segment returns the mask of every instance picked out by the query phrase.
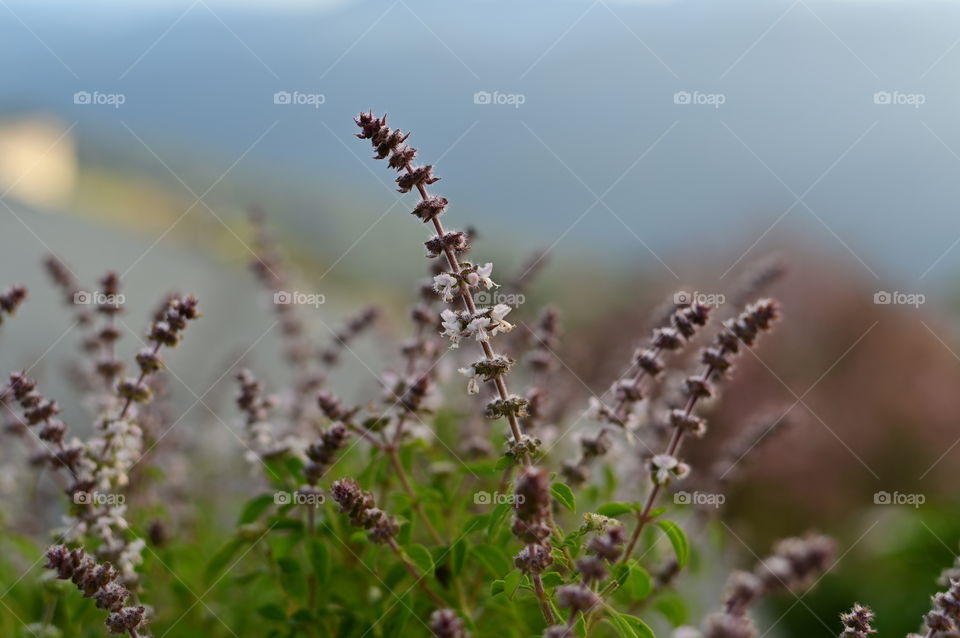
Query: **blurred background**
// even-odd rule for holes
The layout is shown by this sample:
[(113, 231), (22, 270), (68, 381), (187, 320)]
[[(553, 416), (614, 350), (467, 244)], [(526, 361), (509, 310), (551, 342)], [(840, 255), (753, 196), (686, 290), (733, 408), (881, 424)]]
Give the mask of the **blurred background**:
[[(835, 636), (836, 613), (856, 599), (876, 607), (882, 636), (914, 631), (939, 573), (956, 555), (960, 432), (958, 311), (960, 164), (960, 5), (936, 1), (782, 1), (560, 0), (436, 2), (425, 0), (168, 0), (76, 2), (0, 0), (0, 270), (3, 284), (26, 283), (32, 296), (0, 340), (1, 369), (31, 368), (57, 396), (71, 396), (60, 367), (77, 352), (70, 314), (42, 271), (42, 259), (52, 253), (89, 285), (110, 268), (121, 274), (128, 305), (121, 353), (133, 354), (156, 301), (171, 289), (200, 295), (206, 317), (189, 337), (204, 345), (171, 356), (171, 395), (187, 434), (221, 441), (220, 456), (242, 455), (210, 410), (232, 416), (230, 374), (240, 361), (283, 379), (271, 302), (246, 268), (256, 254), (247, 211), (259, 206), (306, 290), (324, 295), (325, 304), (304, 314), (319, 335), (331, 336), (344, 317), (373, 301), (401, 316), (423, 274), (422, 243), (429, 235), (408, 215), (412, 205), (352, 135), (358, 110), (386, 111), (442, 178), (435, 190), (450, 199), (449, 223), (477, 228), (476, 259), (495, 261), (502, 278), (538, 277), (516, 315), (529, 322), (547, 300), (560, 310), (568, 338), (558, 352), (570, 391), (584, 403), (614, 380), (657, 311), (678, 290), (731, 301), (749, 274), (775, 258), (788, 271), (766, 291), (783, 300), (786, 321), (731, 384), (710, 436), (689, 449), (705, 458), (762, 406), (791, 425), (748, 461), (726, 504), (737, 564), (750, 565), (779, 536), (816, 528), (840, 539), (842, 559), (815, 592), (768, 609), (769, 636)], [(369, 395), (404, 326), (386, 323), (345, 362), (337, 389), (355, 399)], [(917, 507), (884, 503), (883, 494), (924, 497)], [(721, 595), (715, 582), (703, 592), (706, 608)]]

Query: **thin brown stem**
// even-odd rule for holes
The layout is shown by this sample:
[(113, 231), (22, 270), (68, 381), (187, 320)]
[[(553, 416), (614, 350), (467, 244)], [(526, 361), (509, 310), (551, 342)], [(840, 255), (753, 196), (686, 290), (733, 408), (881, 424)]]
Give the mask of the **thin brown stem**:
[[(637, 525), (619, 562), (626, 562), (632, 554), (646, 524), (650, 519), (650, 514), (657, 498), (662, 488), (661, 484), (654, 484), (648, 495), (643, 508), (637, 515)], [(678, 453), (684, 438), (684, 431), (676, 427), (667, 448), (666, 454), (673, 457)], [(684, 416), (690, 416), (698, 402), (699, 396), (691, 393), (684, 410)], [(704, 382), (709, 381), (715, 370), (712, 365), (707, 365), (699, 379)]]
[[(476, 312), (476, 306), (471, 289), (467, 286), (461, 286), (461, 294), (465, 307), (472, 314)], [(449, 267), (455, 273), (459, 273), (461, 269), (459, 262), (453, 249), (444, 245), (443, 251)], [(511, 412), (507, 415), (513, 437), (519, 443), (522, 439), (522, 431), (516, 415)], [(505, 382), (501, 376), (496, 376), (495, 383), (500, 398), (506, 400), (509, 396), (509, 392)], [(489, 360), (494, 359), (495, 353), (488, 342), (482, 341), (481, 346), (485, 356)], [(431, 219), (435, 229), (441, 239), (445, 234), (445, 230), (437, 215)], [(422, 199), (427, 200), (431, 197), (423, 184), (417, 184), (417, 188)], [(408, 161), (405, 169), (408, 173), (412, 173), (413, 169)], [(527, 464), (533, 463), (530, 459), (524, 459)]]
[(445, 601), (432, 591), (424, 580), (425, 576), (420, 574), (418, 570), (409, 560), (404, 554), (401, 548), (393, 538), (388, 538), (388, 545), (397, 556), (408, 572), (414, 580), (415, 584), (421, 587), (424, 591), (438, 607), (444, 608), (448, 605)]
[(537, 597), (544, 617), (548, 625), (552, 625), (556, 624), (556, 619), (549, 604), (540, 574), (532, 574), (532, 579)]
[(411, 505), (422, 521), (429, 534), (436, 543), (442, 545), (446, 543), (431, 523), (410, 482), (406, 472), (399, 457), (397, 449), (395, 445), (387, 445), (384, 450), (399, 479), (403, 489), (411, 500)]

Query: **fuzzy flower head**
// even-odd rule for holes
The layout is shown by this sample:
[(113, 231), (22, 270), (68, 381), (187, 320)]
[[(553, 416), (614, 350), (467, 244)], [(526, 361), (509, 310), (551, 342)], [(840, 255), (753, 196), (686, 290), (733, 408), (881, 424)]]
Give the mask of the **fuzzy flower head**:
[(869, 608), (856, 603), (853, 607), (850, 612), (841, 614), (840, 617), (844, 627), (843, 631), (840, 635), (841, 638), (867, 638), (869, 634), (876, 633), (871, 624), (875, 616), (873, 611)]
[(666, 454), (660, 454), (654, 456), (650, 461), (651, 476), (655, 484), (660, 485), (665, 485), (669, 483), (672, 478), (681, 479), (685, 478), (689, 473), (690, 469), (688, 465), (680, 461), (676, 457)]
[(435, 276), (433, 280), (433, 288), (436, 293), (441, 296), (442, 300), (446, 303), (451, 303), (460, 290), (460, 281), (457, 277), (445, 272)]
[(487, 382), (508, 372), (512, 366), (514, 362), (511, 358), (501, 355), (495, 355), (492, 359), (482, 358), (478, 360), (466, 367), (458, 369), (460, 373), (468, 377), (468, 394), (476, 394), (479, 390), (479, 381)]
[(472, 337), (481, 342), (487, 342), (491, 337), (501, 333), (509, 332), (513, 329), (513, 325), (503, 319), (512, 309), (503, 303), (490, 307), (478, 308), (474, 314), (465, 310), (455, 311), (446, 309), (441, 312), (442, 335), (450, 339), (452, 348), (456, 348), (462, 339)]

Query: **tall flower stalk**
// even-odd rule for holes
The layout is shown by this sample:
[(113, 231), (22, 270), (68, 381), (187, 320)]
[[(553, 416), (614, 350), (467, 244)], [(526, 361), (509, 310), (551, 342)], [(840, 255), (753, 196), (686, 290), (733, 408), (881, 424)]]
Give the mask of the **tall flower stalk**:
[[(503, 319), (510, 309), (503, 304), (479, 309), (474, 299), (473, 291), (479, 286), (492, 287), (492, 264), (477, 266), (459, 261), (458, 254), (466, 250), (468, 243), (467, 235), (461, 231), (446, 231), (440, 219), (449, 203), (446, 198), (430, 194), (427, 187), (440, 179), (434, 176), (432, 165), (415, 165), (413, 161), (418, 150), (404, 143), (410, 134), (388, 127), (386, 115), (379, 118), (370, 112), (361, 114), (354, 120), (361, 130), (357, 137), (370, 140), (376, 152), (374, 158), (387, 160), (389, 166), (400, 173), (396, 180), (401, 194), (416, 189), (420, 196), (420, 201), (411, 213), (423, 222), (432, 224), (437, 235), (425, 243), (432, 255), (444, 255), (450, 271), (435, 278), (438, 290), (448, 302), (460, 296), (464, 310), (457, 313), (449, 310), (443, 312), (445, 333), (456, 346), (463, 337), (473, 337), (479, 342), (486, 360), (496, 365), (505, 358), (497, 354), (490, 343), (490, 338), (500, 332), (509, 331), (513, 326)], [(499, 398), (488, 412), (492, 417), (506, 417), (515, 443), (519, 446), (525, 441), (518, 418), (524, 415), (526, 399), (511, 394), (505, 380), (506, 370), (499, 366), (494, 374), (485, 379), (493, 383)], [(525, 461), (530, 462), (529, 454), (524, 454)]]
[(760, 333), (769, 330), (774, 320), (778, 319), (779, 311), (777, 303), (772, 300), (764, 299), (750, 305), (737, 317), (726, 321), (711, 345), (701, 352), (701, 362), (705, 365), (700, 375), (687, 378), (685, 385), (687, 400), (684, 408), (671, 411), (670, 422), (674, 430), (665, 452), (652, 458), (650, 462), (652, 485), (642, 509), (638, 512), (636, 526), (621, 560), (626, 561), (631, 555), (647, 522), (661, 489), (673, 479), (683, 479), (689, 472), (689, 467), (677, 458), (685, 435), (704, 436), (706, 429), (705, 421), (693, 413), (699, 401), (714, 394), (714, 384), (730, 370), (735, 356), (745, 347), (752, 346)]

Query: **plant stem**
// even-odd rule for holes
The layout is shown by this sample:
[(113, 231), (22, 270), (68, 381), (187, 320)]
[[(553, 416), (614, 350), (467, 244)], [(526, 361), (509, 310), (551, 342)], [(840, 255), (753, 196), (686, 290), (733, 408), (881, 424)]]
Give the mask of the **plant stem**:
[[(661, 484), (654, 484), (648, 495), (644, 506), (637, 516), (637, 525), (626, 548), (619, 562), (626, 562), (632, 554), (638, 541), (643, 528), (650, 519), (650, 513), (662, 488)], [(678, 453), (684, 438), (684, 431), (680, 428), (676, 428), (667, 447), (666, 455), (674, 456)], [(684, 409), (684, 415), (689, 417), (699, 401), (699, 395), (691, 394)], [(704, 382), (708, 381), (715, 371), (713, 365), (707, 365), (701, 375), (700, 380)]]
[(389, 537), (388, 545), (400, 560), (408, 572), (414, 580), (415, 584), (420, 586), (424, 591), (439, 608), (445, 608), (448, 604), (432, 591), (424, 580), (425, 575), (421, 575), (417, 568), (413, 565), (405, 555), (395, 539)]
[(532, 574), (531, 576), (534, 584), (536, 595), (539, 601), (542, 612), (546, 621), (549, 626), (556, 624), (556, 619), (550, 606), (545, 592), (540, 574)]
[(437, 544), (444, 545), (445, 542), (430, 521), (411, 484), (400, 459), (396, 446), (392, 444), (384, 446), (384, 450), (392, 465), (405, 492), (411, 500), (411, 504), (414, 509), (423, 522), (429, 534)]
[[(459, 262), (453, 249), (444, 245), (443, 250), (450, 269), (455, 273), (460, 273), (461, 269)], [(463, 286), (460, 291), (466, 309), (472, 314), (476, 312), (476, 307), (471, 289), (467, 286)], [(516, 415), (511, 412), (507, 415), (513, 438), (519, 443), (522, 438), (522, 431)], [(509, 392), (505, 382), (502, 377), (498, 375), (494, 379), (500, 399), (506, 400), (509, 396)], [(495, 354), (489, 343), (485, 341), (480, 341), (485, 357), (489, 360), (494, 359)], [(434, 216), (432, 220), (434, 227), (440, 239), (446, 234), (438, 216)], [(417, 184), (417, 189), (423, 200), (428, 200), (430, 196), (424, 184)], [(409, 174), (414, 171), (409, 161), (404, 168)], [(528, 465), (533, 463), (531, 459), (526, 457), (525, 461)]]

